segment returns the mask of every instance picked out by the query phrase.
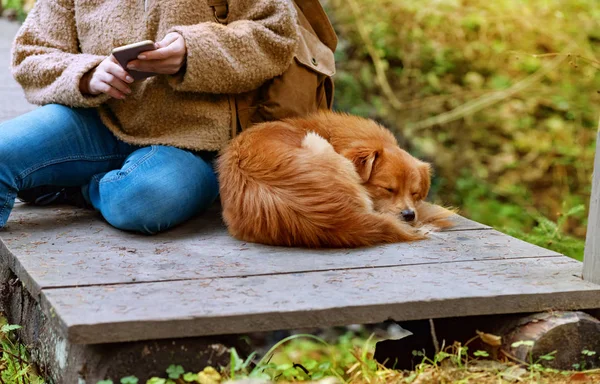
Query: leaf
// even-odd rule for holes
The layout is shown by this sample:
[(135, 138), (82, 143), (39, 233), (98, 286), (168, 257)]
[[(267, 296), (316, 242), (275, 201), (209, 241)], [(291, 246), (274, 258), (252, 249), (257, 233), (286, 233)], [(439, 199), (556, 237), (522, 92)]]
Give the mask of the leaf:
[(276, 369), (280, 371), (284, 371), (289, 369), (293, 367), (294, 366), (290, 363), (284, 363), (277, 366)]
[(249, 367), (257, 353), (256, 352), (252, 352), (243, 363), (241, 368), (243, 369), (247, 369)]
[(541, 356), (539, 356), (539, 359), (549, 361), (556, 359), (554, 355), (558, 352), (556, 350)]
[(259, 370), (255, 370), (251, 372), (249, 376), (251, 378), (263, 380), (271, 380), (271, 376), (264, 372)]
[(586, 356), (592, 356), (596, 355), (596, 351), (592, 351), (585, 349), (581, 352), (581, 353)]
[(165, 384), (167, 383), (166, 379), (162, 378), (154, 377), (150, 379), (145, 383), (148, 384)]
[(198, 375), (197, 382), (203, 384), (215, 384), (220, 382), (222, 378), (220, 374), (214, 368), (209, 366), (204, 368), (203, 371), (199, 372)]
[(528, 374), (528, 371), (518, 366), (512, 366), (500, 373), (500, 377), (505, 380), (510, 381), (521, 381), (521, 378), (527, 374)]
[(169, 378), (172, 379), (178, 379), (181, 375), (185, 373), (185, 371), (181, 365), (171, 365), (167, 368), (166, 373), (167, 373)]
[(476, 332), (484, 343), (494, 347), (498, 347), (502, 345), (502, 340), (501, 336), (499, 336), (479, 331)]
[(120, 383), (123, 384), (138, 384), (139, 381), (137, 377), (133, 376), (129, 376), (121, 378)]
[(581, 372), (579, 372), (570, 376), (569, 380), (572, 381), (588, 381), (588, 377), (585, 373)]
[(304, 367), (310, 371), (315, 370), (317, 367), (319, 363), (315, 360), (314, 359), (310, 359), (304, 362)]
[(188, 372), (183, 375), (183, 380), (186, 382), (196, 382), (198, 378), (198, 374), (194, 373)]
[(113, 384), (113, 381), (109, 379), (107, 380), (102, 380), (97, 382), (97, 384)]
[(452, 356), (451, 354), (443, 351), (441, 351), (436, 355), (436, 359), (439, 363), (447, 358)]
[(17, 330), (23, 328), (19, 325), (12, 325), (6, 324), (2, 326), (0, 330), (2, 333), (7, 334), (14, 330)]
[(489, 357), (489, 353), (485, 351), (481, 350), (479, 350), (474, 352), (474, 356), (481, 357)]
[(568, 211), (568, 212), (564, 215), (568, 217), (585, 211), (585, 205), (581, 204), (576, 206), (575, 206)]
[(513, 348), (517, 348), (521, 346), (533, 347), (535, 343), (535, 342), (531, 340), (527, 340), (527, 341), (522, 340), (512, 343), (511, 346)]

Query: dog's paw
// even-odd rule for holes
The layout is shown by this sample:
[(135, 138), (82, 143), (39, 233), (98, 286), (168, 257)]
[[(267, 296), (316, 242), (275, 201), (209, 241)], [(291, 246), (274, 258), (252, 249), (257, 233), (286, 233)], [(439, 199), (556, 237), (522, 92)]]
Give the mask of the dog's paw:
[(313, 132), (307, 133), (302, 142), (302, 147), (310, 150), (316, 154), (323, 154), (329, 151), (334, 152), (334, 150), (332, 146), (329, 142), (319, 135)]
[(439, 228), (433, 225), (426, 224), (419, 227), (415, 228), (418, 233), (423, 235), (427, 235), (433, 232), (435, 232), (439, 231)]

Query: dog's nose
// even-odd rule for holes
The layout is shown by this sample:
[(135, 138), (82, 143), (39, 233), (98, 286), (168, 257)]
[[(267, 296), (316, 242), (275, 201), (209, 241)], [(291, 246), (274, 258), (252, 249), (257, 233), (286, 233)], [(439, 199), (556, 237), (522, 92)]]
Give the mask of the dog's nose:
[(410, 222), (414, 220), (415, 218), (415, 213), (413, 210), (409, 209), (401, 211), (401, 214), (404, 220), (408, 222)]

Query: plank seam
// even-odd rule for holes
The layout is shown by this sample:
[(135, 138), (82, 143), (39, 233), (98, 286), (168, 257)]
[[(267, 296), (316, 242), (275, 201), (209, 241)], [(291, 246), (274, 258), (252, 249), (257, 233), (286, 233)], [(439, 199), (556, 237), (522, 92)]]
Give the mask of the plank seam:
[(328, 272), (345, 271), (368, 270), (387, 268), (408, 267), (427, 265), (458, 264), (458, 263), (473, 262), (500, 261), (507, 260), (514, 261), (528, 259), (566, 258), (573, 261), (578, 261), (561, 254), (549, 255), (527, 256), (516, 258), (493, 258), (482, 260), (461, 260), (432, 263), (393, 264), (368, 267), (363, 266), (361, 267), (335, 268), (316, 270), (293, 271), (274, 273), (253, 274), (230, 276), (187, 278), (162, 280), (135, 281), (98, 284), (92, 284), (70, 285), (46, 287), (41, 287), (41, 291), (46, 291), (62, 289), (112, 286), (141, 284), (164, 283), (190, 281), (215, 280), (220, 279), (240, 279), (252, 277), (259, 277), (301, 274), (319, 273)]

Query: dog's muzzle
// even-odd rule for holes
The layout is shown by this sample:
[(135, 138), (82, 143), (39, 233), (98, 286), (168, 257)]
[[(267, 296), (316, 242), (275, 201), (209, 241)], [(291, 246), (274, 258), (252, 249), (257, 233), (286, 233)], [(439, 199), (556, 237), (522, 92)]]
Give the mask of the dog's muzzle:
[(401, 211), (401, 215), (404, 221), (409, 222), (411, 222), (415, 220), (415, 213), (414, 211), (410, 209), (406, 209), (406, 210)]

